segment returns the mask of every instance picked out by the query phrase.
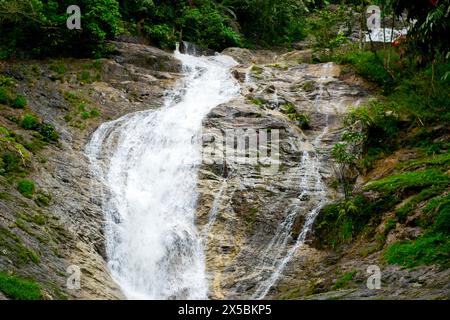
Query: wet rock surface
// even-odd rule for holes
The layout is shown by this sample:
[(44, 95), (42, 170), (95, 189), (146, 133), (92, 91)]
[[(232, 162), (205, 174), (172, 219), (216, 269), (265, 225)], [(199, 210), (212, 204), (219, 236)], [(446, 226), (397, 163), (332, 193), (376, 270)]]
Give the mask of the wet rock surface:
[[(84, 148), (92, 132), (100, 123), (133, 112), (161, 106), (166, 92), (180, 76), (181, 64), (171, 54), (155, 48), (137, 44), (115, 42), (116, 52), (111, 58), (96, 61), (71, 59), (9, 63), (2, 66), (2, 72), (13, 77), (18, 82), (17, 91), (27, 96), (29, 110), (47, 123), (52, 124), (60, 134), (60, 141), (56, 144), (50, 144), (33, 156), (33, 161), (29, 164), (30, 172), (29, 178), (35, 182), (36, 188), (51, 196), (49, 206), (40, 206), (19, 194), (12, 185), (0, 175), (1, 191), (7, 194), (0, 202), (0, 225), (7, 235), (15, 234), (20, 239), (21, 247), (33, 250), (38, 258), (24, 263), (19, 263), (10, 248), (16, 249), (18, 244), (7, 238), (6, 242), (0, 242), (0, 270), (23, 277), (35, 279), (41, 288), (45, 299), (75, 298), (80, 299), (120, 299), (124, 298), (118, 287), (111, 278), (106, 264), (105, 241), (103, 232), (104, 218), (101, 208), (100, 186), (91, 173), (90, 165), (84, 154)], [(68, 266), (75, 266), (80, 269), (80, 289), (67, 287), (69, 277), (73, 272)], [(17, 221), (21, 216), (32, 217), (40, 213), (46, 217), (45, 223), (37, 225), (30, 219), (17, 226)], [(19, 133), (20, 127), (3, 117), (2, 123)], [(93, 109), (97, 110), (99, 115), (83, 118), (83, 113)], [(15, 112), (20, 116), (19, 112), (3, 107), (2, 115)], [(55, 65), (65, 72), (55, 72)]]
[[(279, 159), (275, 161), (261, 157), (258, 161), (241, 158), (234, 161), (228, 157), (221, 163), (203, 164), (200, 172), (198, 218), (200, 230), (208, 225), (209, 233), (205, 236), (207, 265), (211, 285), (210, 292), (211, 298), (261, 298), (277, 284), (292, 276), (292, 268), (298, 265), (299, 259), (295, 253), (291, 259), (283, 260), (293, 252), (310, 213), (326, 202), (341, 196), (326, 186), (334, 174), (329, 158), (332, 145), (339, 138), (340, 118), (351, 106), (360, 104), (369, 94), (364, 87), (343, 82), (338, 79), (341, 70), (333, 63), (315, 65), (299, 64), (297, 60), (304, 55), (295, 53), (268, 58), (264, 51), (260, 57), (247, 50), (227, 49), (228, 53), (243, 63), (235, 68), (234, 73), (243, 88), (241, 97), (214, 109), (204, 121), (204, 136), (213, 138), (204, 139), (204, 145), (220, 154), (232, 154), (236, 143), (222, 143), (223, 132), (235, 132), (238, 137), (247, 135), (251, 132), (264, 132), (271, 137), (277, 131), (279, 139), (274, 135), (272, 145), (277, 143)], [(309, 120), (308, 129), (302, 129), (295, 115), (305, 115)], [(252, 60), (270, 62), (263, 64), (251, 64)], [(259, 150), (247, 150), (248, 154), (258, 154)]]

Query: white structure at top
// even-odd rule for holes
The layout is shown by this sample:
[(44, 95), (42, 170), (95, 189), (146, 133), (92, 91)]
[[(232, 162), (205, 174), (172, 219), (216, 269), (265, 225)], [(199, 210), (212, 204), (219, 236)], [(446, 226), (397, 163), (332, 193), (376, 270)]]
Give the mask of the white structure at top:
[(408, 29), (404, 28), (400, 30), (388, 28), (376, 28), (372, 29), (368, 32), (366, 32), (364, 41), (367, 42), (384, 42), (389, 43), (394, 41), (400, 37), (407, 34), (408, 30)]

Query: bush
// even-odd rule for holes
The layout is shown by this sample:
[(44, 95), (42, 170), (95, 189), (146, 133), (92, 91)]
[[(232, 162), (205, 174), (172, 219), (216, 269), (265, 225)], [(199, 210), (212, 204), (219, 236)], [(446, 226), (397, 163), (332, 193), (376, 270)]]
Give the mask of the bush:
[(85, 111), (81, 113), (81, 118), (85, 120), (89, 118), (90, 117), (90, 113), (86, 111)]
[(5, 152), (1, 157), (3, 163), (3, 167), (4, 173), (9, 173), (18, 171), (20, 168), (21, 163), (21, 159), (20, 156), (10, 152)]
[(302, 1), (292, 0), (275, 1), (271, 0), (250, 0), (246, 1), (236, 0), (228, 0), (226, 3), (236, 16), (242, 31), (248, 40), (260, 45), (266, 46), (275, 45), (288, 45), (295, 41), (302, 40), (305, 35), (304, 27), (305, 23), (304, 15), (306, 11)]
[(381, 220), (381, 216), (377, 213), (391, 210), (400, 200), (396, 197), (391, 195), (387, 195), (376, 200), (372, 201), (362, 196), (357, 196), (351, 199), (348, 199), (341, 202), (328, 205), (323, 208), (314, 223), (313, 229), (316, 241), (316, 245), (320, 248), (335, 248), (339, 245), (349, 243), (361, 234), (371, 235)]
[(100, 111), (97, 109), (92, 109), (90, 112), (90, 117), (93, 118), (100, 116)]
[(283, 109), (284, 111), (287, 115), (289, 119), (297, 122), (299, 127), (303, 129), (309, 129), (310, 127), (310, 121), (308, 116), (304, 114), (298, 113), (294, 105), (290, 103), (289, 103), (285, 105)]
[(152, 40), (155, 44), (163, 48), (167, 49), (172, 48), (177, 41), (177, 37), (172, 27), (167, 24), (159, 24), (155, 25), (144, 25), (144, 31)]
[(23, 95), (19, 95), (12, 101), (11, 106), (12, 107), (18, 109), (22, 109), (27, 105), (27, 101), (25, 97)]
[(194, 8), (190, 7), (186, 7), (178, 21), (183, 31), (183, 38), (188, 41), (195, 42), (201, 46), (217, 50), (221, 50), (227, 47), (240, 46), (241, 42), (240, 36), (230, 26), (230, 20), (226, 15), (222, 15), (211, 7)]
[(55, 128), (52, 125), (43, 123), (45, 124), (40, 125), (38, 132), (43, 136), (43, 140), (47, 142), (57, 142), (59, 139), (59, 135)]
[(18, 182), (17, 189), (22, 195), (28, 198), (31, 198), (35, 190), (35, 186), (34, 182), (30, 180), (25, 179)]
[(24, 279), (17, 276), (12, 276), (7, 274), (3, 272), (0, 272), (0, 291), (4, 293), (7, 297), (11, 299), (22, 300), (37, 300), (42, 299), (43, 295), (39, 286), (35, 281), (31, 280)]
[(38, 129), (39, 125), (39, 121), (38, 121), (37, 117), (31, 114), (26, 114), (22, 119), (20, 125), (25, 129), (30, 130), (34, 130)]
[[(48, 206), (50, 202), (50, 197), (44, 194), (40, 193), (39, 193), (36, 198), (35, 201), (38, 206), (42, 207), (44, 206)], [(39, 221), (36, 223), (41, 224)]]

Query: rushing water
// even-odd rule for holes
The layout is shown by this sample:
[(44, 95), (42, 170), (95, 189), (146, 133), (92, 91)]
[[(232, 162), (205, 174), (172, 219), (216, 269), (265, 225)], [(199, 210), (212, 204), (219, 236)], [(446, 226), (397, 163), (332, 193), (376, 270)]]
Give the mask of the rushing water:
[(103, 185), (103, 209), (105, 213), (108, 262), (113, 277), (128, 298), (139, 299), (202, 299), (207, 297), (207, 284), (205, 272), (205, 260), (201, 237), (195, 226), (197, 171), (201, 162), (200, 135), (203, 119), (211, 109), (237, 95), (240, 88), (231, 76), (230, 68), (237, 63), (231, 58), (225, 56), (197, 57), (181, 53), (177, 50), (174, 55), (182, 61), (185, 77), (167, 98), (163, 107), (157, 110), (148, 110), (127, 115), (117, 120), (102, 124), (96, 131), (87, 147), (86, 153), (90, 159), (94, 173)]

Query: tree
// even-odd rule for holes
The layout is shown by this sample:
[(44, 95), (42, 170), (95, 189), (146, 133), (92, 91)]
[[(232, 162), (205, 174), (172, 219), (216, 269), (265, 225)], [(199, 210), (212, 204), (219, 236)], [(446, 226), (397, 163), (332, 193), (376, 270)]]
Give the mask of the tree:
[(121, 18), (117, 0), (79, 0), (77, 4), (81, 7), (82, 19), (82, 30), (70, 30), (65, 26), (68, 15), (66, 10), (74, 1), (66, 0), (59, 1), (53, 0), (0, 0), (0, 27), (2, 31), (0, 35), (0, 52), (6, 52), (10, 55), (16, 54), (18, 49), (27, 54), (43, 56), (55, 53), (66, 53), (74, 56), (99, 55), (106, 49), (105, 41), (118, 33)]

